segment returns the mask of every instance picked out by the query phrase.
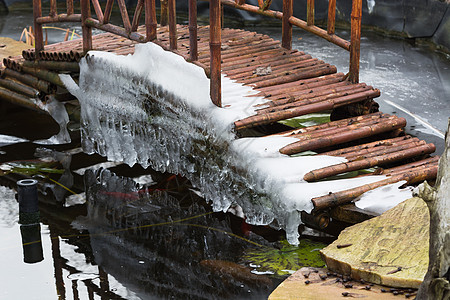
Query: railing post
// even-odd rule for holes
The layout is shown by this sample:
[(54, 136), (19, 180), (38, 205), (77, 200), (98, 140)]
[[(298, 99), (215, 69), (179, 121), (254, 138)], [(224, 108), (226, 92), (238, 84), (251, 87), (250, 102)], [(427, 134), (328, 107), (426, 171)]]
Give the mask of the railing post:
[(292, 48), (292, 25), (289, 20), (290, 18), (293, 14), (293, 0), (283, 0), (283, 6), (282, 27), (282, 47), (283, 47), (289, 50)]
[(66, 0), (67, 12), (67, 14), (68, 16), (74, 13), (74, 11), (73, 0)]
[(157, 26), (156, 13), (155, 0), (145, 0), (145, 15), (146, 37), (146, 41), (150, 41), (156, 39), (157, 35)]
[(36, 58), (38, 58), (38, 52), (42, 51), (44, 48), (43, 37), (42, 24), (38, 23), (36, 20), (42, 16), (42, 11), (41, 0), (33, 0), (33, 6), (34, 24), (35, 44), (35, 50)]
[(189, 28), (190, 50), (190, 60), (195, 62), (198, 58), (198, 54), (197, 35), (197, 0), (189, 0)]
[(328, 15), (327, 28), (327, 32), (330, 36), (331, 35), (335, 33), (335, 18), (336, 4), (336, 0), (329, 0)]
[(177, 36), (176, 15), (176, 5), (175, 0), (169, 0), (168, 4), (169, 14), (169, 35), (170, 49), (174, 50), (177, 49)]
[(350, 55), (349, 78), (350, 82), (355, 83), (359, 83), (359, 74), (360, 52), (361, 25), (362, 9), (362, 0), (353, 0), (352, 4), (351, 23), (351, 40)]
[(161, 0), (160, 3), (161, 8), (160, 11), (160, 25), (163, 26), (167, 26), (168, 24), (168, 16), (169, 12), (168, 5), (168, 0)]
[(315, 5), (314, 0), (307, 0), (307, 25), (310, 26), (314, 25), (314, 23)]
[(210, 67), (210, 94), (212, 101), (216, 106), (221, 107), (221, 19), (220, 21), (221, 10), (220, 8), (221, 4), (220, 0), (210, 0)]
[(91, 17), (90, 8), (90, 4), (89, 0), (81, 0), (81, 19), (82, 25), (83, 47), (83, 52), (87, 52), (92, 49), (92, 28), (86, 25), (86, 19), (90, 18)]

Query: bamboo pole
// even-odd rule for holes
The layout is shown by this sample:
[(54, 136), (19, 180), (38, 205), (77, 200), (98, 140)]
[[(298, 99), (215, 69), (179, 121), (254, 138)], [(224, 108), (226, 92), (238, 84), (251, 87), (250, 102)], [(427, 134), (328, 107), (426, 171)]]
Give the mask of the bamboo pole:
[(139, 25), (139, 21), (142, 14), (142, 12), (144, 8), (144, 0), (138, 0), (133, 17), (131, 28), (132, 33), (133, 32), (137, 31), (137, 29)]
[(176, 5), (175, 0), (168, 0), (169, 20), (169, 37), (170, 49), (173, 50), (177, 49), (177, 33), (176, 12)]
[(308, 26), (312, 26), (314, 25), (314, 21), (315, 5), (314, 0), (307, 0), (307, 24)]
[(37, 105), (35, 101), (26, 96), (20, 94), (0, 87), (0, 98), (5, 100), (16, 105), (19, 105), (35, 111), (47, 113), (47, 112), (43, 110)]
[(374, 189), (383, 186), (405, 180), (409, 184), (417, 183), (426, 180), (430, 180), (435, 178), (437, 174), (438, 165), (432, 165), (428, 167), (418, 170), (411, 171), (389, 177), (383, 180), (361, 186), (351, 189), (329, 194), (324, 196), (313, 198), (312, 200), (315, 210), (322, 210), (334, 207), (351, 202), (352, 200), (366, 192)]
[(57, 73), (37, 68), (33, 68), (27, 67), (24, 66), (22, 69), (24, 73), (28, 73), (29, 74), (37, 77), (40, 79), (44, 80), (61, 87), (65, 87), (61, 80), (60, 81), (59, 74)]
[(292, 25), (289, 21), (289, 19), (293, 14), (293, 0), (283, 0), (283, 4), (282, 23), (282, 47), (289, 50), (292, 48)]
[(163, 26), (167, 26), (169, 21), (169, 16), (168, 1), (170, 0), (161, 0), (160, 3), (161, 7), (160, 12), (160, 25)]
[(145, 17), (146, 37), (146, 41), (151, 41), (156, 39), (157, 37), (157, 28), (156, 11), (155, 0), (145, 0)]
[(195, 61), (198, 59), (198, 55), (197, 30), (197, 0), (189, 0), (189, 42), (190, 40), (189, 46), (190, 61)]
[(329, 0), (328, 12), (327, 29), (327, 34), (331, 35), (335, 34), (335, 18), (336, 4), (336, 0)]
[(78, 73), (80, 71), (79, 64), (76, 62), (72, 62), (44, 61), (24, 61), (22, 65), (26, 67), (37, 68), (41, 68), (58, 71), (69, 71), (74, 73)]
[(349, 80), (353, 83), (359, 82), (359, 74), (360, 52), (361, 26), (362, 8), (362, 0), (353, 0), (352, 4), (351, 23), (351, 42), (350, 57), (349, 76)]
[(35, 52), (38, 53), (44, 49), (42, 25), (36, 21), (38, 18), (42, 17), (42, 11), (41, 0), (33, 0), (33, 6), (34, 26), (35, 46)]
[(115, 0), (107, 0), (107, 2), (105, 8), (104, 18), (102, 23), (104, 24), (108, 24), (110, 19), (111, 14), (114, 1)]
[(16, 71), (9, 69), (4, 69), (2, 76), (10, 77), (15, 79), (38, 90), (47, 94), (53, 93), (56, 89), (56, 87), (52, 84), (46, 81), (41, 80), (34, 76), (33, 76), (26, 74), (20, 73)]
[(436, 148), (435, 148), (434, 144), (429, 144), (423, 145), (410, 149), (403, 150), (393, 153), (382, 155), (375, 157), (371, 157), (366, 159), (353, 161), (339, 164), (319, 169), (314, 170), (309, 172), (304, 175), (303, 179), (309, 182), (318, 180), (339, 174), (358, 170), (372, 167), (378, 165), (388, 164), (409, 158), (434, 152)]
[(89, 0), (80, 0), (81, 2), (82, 28), (83, 48), (83, 52), (86, 53), (90, 50), (92, 49), (92, 31), (91, 27), (86, 24), (87, 19), (91, 17), (90, 8), (90, 4)]
[(210, 0), (210, 72), (211, 76), (210, 85), (210, 94), (212, 102), (217, 106), (221, 108), (221, 31), (220, 8), (221, 4), (220, 0)]
[(1, 79), (0, 77), (0, 86), (7, 89), (11, 90), (11, 91), (19, 93), (32, 98), (38, 97), (40, 96), (40, 92), (38, 90), (26, 85), (7, 79)]

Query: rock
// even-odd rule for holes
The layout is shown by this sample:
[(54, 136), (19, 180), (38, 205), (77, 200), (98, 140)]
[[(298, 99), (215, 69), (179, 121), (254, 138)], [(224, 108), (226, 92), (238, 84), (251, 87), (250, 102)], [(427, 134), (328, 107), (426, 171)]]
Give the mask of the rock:
[(340, 299), (344, 297), (353, 298), (362, 298), (367, 300), (374, 299), (386, 300), (391, 299), (399, 299), (392, 293), (388, 293), (382, 292), (385, 288), (376, 285), (370, 286), (363, 282), (352, 281), (344, 282), (334, 275), (328, 274), (325, 269), (311, 268), (302, 268), (289, 277), (276, 288), (269, 297), (269, 300), (284, 299), (320, 300)]
[(10, 56), (14, 56), (21, 55), (22, 51), (28, 49), (32, 48), (31, 46), (26, 44), (7, 37), (0, 37), (0, 67), (2, 64), (3, 58)]
[(369, 282), (395, 287), (416, 288), (420, 286), (428, 267), (429, 231), (429, 214), (425, 202), (419, 198), (411, 198), (401, 203), (378, 217), (366, 221), (350, 227), (341, 232), (337, 240), (321, 251), (322, 256), (330, 270), (349, 276), (357, 280), (362, 279)]

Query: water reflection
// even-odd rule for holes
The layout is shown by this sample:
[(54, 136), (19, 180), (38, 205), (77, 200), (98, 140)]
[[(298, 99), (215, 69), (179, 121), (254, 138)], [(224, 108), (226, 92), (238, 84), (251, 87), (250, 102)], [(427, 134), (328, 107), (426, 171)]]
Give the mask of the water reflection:
[(20, 225), (20, 231), (22, 240), (23, 252), (23, 259), (25, 263), (29, 263), (31, 264), (39, 262), (44, 259), (43, 252), (41, 237), (41, 228), (39, 223), (34, 224)]

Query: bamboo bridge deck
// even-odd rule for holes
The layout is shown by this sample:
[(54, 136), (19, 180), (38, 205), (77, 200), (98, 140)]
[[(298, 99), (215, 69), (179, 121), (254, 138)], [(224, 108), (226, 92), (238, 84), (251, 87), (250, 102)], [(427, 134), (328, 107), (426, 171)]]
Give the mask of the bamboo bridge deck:
[[(258, 136), (277, 135), (293, 137), (299, 140), (280, 149), (282, 154), (293, 155), (306, 151), (313, 151), (317, 153), (345, 157), (348, 162), (312, 171), (306, 174), (304, 179), (311, 182), (353, 171), (369, 168), (376, 168), (372, 174), (386, 174), (387, 178), (382, 181), (312, 199), (315, 209), (316, 222), (319, 227), (324, 226), (328, 217), (349, 222), (357, 222), (372, 216), (362, 212), (349, 203), (363, 193), (380, 186), (404, 180), (411, 184), (434, 179), (437, 172), (438, 157), (429, 155), (435, 151), (435, 146), (405, 134), (403, 129), (406, 125), (406, 119), (378, 112), (374, 99), (380, 95), (380, 91), (363, 83), (351, 83), (343, 73), (337, 73), (336, 67), (300, 51), (285, 49), (276, 41), (265, 35), (238, 29), (223, 29), (222, 31), (222, 73), (240, 83), (251, 86), (267, 99), (266, 105), (258, 109), (255, 115), (235, 122), (235, 128), (239, 136)], [(52, 96), (62, 101), (71, 100), (56, 73), (70, 73), (76, 77), (78, 70), (77, 62), (83, 57), (83, 47), (81, 39), (46, 46), (36, 59), (34, 48), (23, 52), (22, 56), (3, 59), (0, 83), (0, 99), (35, 109), (40, 109), (30, 98), (47, 99)], [(133, 53), (136, 42), (110, 33), (102, 33), (92, 37), (93, 49), (124, 55)], [(291, 129), (276, 122), (294, 117), (332, 110), (332, 121), (322, 124), (298, 129)], [(198, 62), (210, 68), (209, 26), (200, 26), (198, 30)], [(187, 26), (178, 25), (177, 54), (189, 57), (189, 30)], [(157, 44), (169, 46), (169, 31), (167, 27), (158, 27)], [(145, 31), (145, 27), (139, 27), (138, 31)], [(327, 218), (323, 219), (323, 212), (327, 213)]]

